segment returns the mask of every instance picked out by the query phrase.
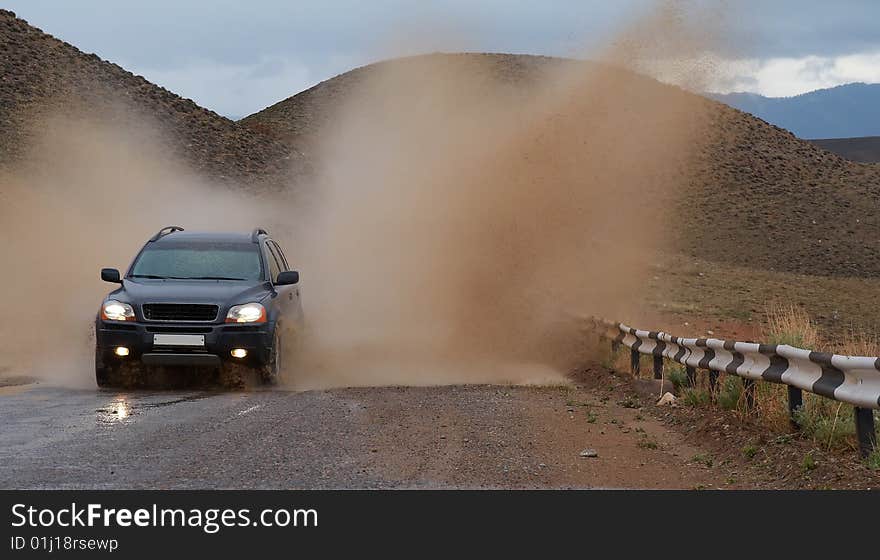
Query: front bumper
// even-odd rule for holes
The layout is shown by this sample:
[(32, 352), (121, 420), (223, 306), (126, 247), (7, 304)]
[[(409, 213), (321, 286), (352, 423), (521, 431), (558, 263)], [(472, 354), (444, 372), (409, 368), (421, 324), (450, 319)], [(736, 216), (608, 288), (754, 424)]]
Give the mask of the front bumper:
[[(177, 323), (173, 325), (138, 322), (127, 322), (105, 321), (98, 317), (96, 321), (96, 349), (109, 360), (127, 361), (136, 360), (149, 365), (168, 365), (218, 367), (224, 362), (243, 363), (254, 367), (269, 364), (275, 323), (247, 324), (231, 324)], [(154, 334), (196, 334), (205, 336), (205, 348), (185, 348), (153, 347)], [(230, 351), (241, 347), (249, 352), (245, 359), (231, 358)], [(130, 354), (122, 359), (114, 355), (112, 350), (121, 345), (129, 349)]]

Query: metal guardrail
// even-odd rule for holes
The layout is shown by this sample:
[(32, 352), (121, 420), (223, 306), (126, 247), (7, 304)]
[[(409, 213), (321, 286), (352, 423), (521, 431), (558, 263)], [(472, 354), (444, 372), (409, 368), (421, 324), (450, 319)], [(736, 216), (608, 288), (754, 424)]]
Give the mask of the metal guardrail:
[(803, 406), (803, 390), (837, 401), (853, 405), (857, 435), (861, 454), (865, 457), (878, 447), (873, 410), (880, 409), (880, 358), (848, 356), (812, 351), (785, 345), (776, 345), (707, 338), (682, 338), (660, 331), (649, 331), (634, 329), (624, 324), (594, 319), (595, 325), (612, 343), (613, 350), (617, 351), (622, 344), (631, 350), (631, 369), (633, 374), (639, 374), (640, 354), (652, 355), (654, 378), (662, 379), (664, 358), (685, 366), (689, 383), (694, 386), (698, 369), (709, 372), (710, 391), (714, 394), (719, 372), (742, 377), (747, 409), (755, 409), (755, 381), (763, 381), (788, 385), (788, 406), (793, 422), (796, 411)]

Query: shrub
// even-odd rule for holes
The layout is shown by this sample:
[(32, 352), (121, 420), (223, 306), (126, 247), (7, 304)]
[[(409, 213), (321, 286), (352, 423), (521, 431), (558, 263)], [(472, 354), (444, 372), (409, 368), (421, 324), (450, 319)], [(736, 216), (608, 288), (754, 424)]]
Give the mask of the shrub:
[(724, 379), (717, 394), (717, 402), (724, 410), (732, 410), (737, 409), (741, 401), (743, 394), (743, 386), (741, 381), (737, 376), (727, 375)]
[(679, 364), (676, 364), (669, 366), (667, 377), (677, 391), (681, 391), (683, 389), (688, 387), (688, 382), (685, 367)]
[(795, 413), (795, 419), (804, 434), (814, 439), (817, 444), (824, 446), (828, 449), (852, 449), (856, 447), (855, 440), (855, 425), (852, 406), (814, 395), (805, 395), (805, 405)]
[(801, 348), (816, 349), (819, 345), (819, 334), (816, 325), (804, 309), (794, 305), (785, 305), (777, 304), (770, 307), (766, 312), (765, 341), (770, 344), (785, 344)]
[(804, 457), (801, 464), (802, 468), (804, 472), (808, 472), (813, 470), (818, 466), (812, 452), (808, 452)]
[(682, 394), (682, 401), (686, 404), (692, 406), (702, 406), (708, 404), (711, 400), (709, 393), (706, 391), (694, 388), (686, 388)]
[(866, 465), (872, 470), (880, 470), (880, 449), (875, 449), (866, 459)]

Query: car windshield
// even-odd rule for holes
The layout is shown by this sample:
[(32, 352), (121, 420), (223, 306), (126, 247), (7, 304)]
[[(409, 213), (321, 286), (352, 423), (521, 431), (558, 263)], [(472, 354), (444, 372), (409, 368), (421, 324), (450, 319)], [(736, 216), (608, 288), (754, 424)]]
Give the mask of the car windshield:
[(149, 243), (132, 267), (130, 276), (137, 278), (176, 279), (203, 279), (260, 280), (263, 276), (262, 265), (258, 245), (250, 243), (194, 242), (167, 242)]

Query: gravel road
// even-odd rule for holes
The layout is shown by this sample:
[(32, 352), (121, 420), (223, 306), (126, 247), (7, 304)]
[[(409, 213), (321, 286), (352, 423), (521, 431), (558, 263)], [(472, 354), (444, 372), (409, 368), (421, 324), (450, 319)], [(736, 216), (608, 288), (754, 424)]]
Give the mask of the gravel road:
[[(689, 459), (702, 452), (685, 442), (679, 433), (597, 389), (580, 386), (562, 387), (454, 386), (367, 388), (301, 392), (274, 390), (239, 392), (122, 392), (63, 388), (38, 384), (0, 389), (0, 488), (162, 488), (566, 488), (570, 487), (681, 488), (723, 486), (723, 473), (694, 467)], [(587, 447), (596, 451), (599, 457), (584, 458), (579, 455)]]

